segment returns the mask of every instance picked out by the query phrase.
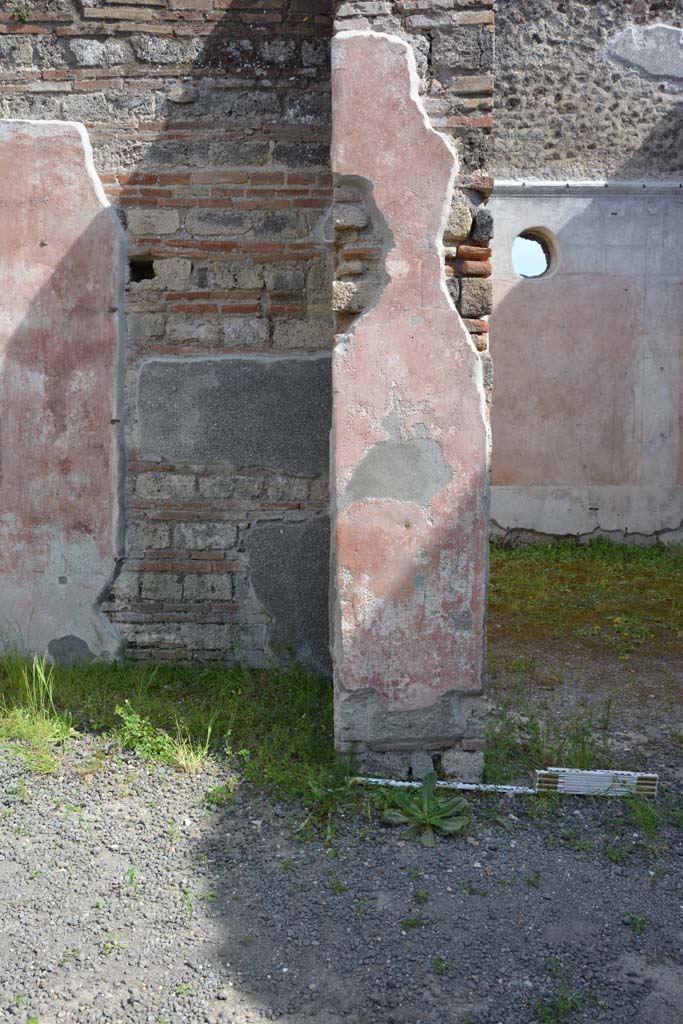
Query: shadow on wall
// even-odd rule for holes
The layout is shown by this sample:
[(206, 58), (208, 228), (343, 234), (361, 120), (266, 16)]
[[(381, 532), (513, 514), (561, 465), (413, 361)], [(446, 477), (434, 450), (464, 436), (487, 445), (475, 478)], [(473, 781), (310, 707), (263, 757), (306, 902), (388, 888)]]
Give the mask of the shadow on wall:
[[(292, 646), (299, 657), (318, 668), (328, 670), (327, 605), (327, 444), (330, 410), (331, 281), (318, 224), (330, 200), (328, 161), (329, 41), (305, 27), (321, 4), (300, 0), (289, 5), (277, 29), (267, 20), (239, 30), (229, 11), (205, 39), (138, 35), (98, 47), (91, 63), (102, 59), (106, 46), (132, 46), (145, 71), (156, 64), (157, 77), (132, 100), (135, 115), (154, 127), (106, 133), (95, 123), (108, 115), (104, 99), (79, 97), (100, 166), (125, 168), (126, 174), (102, 176), (128, 229), (132, 276), (125, 296), (130, 330), (123, 374), (128, 472), (117, 462), (118, 398), (114, 309), (123, 310), (112, 273), (111, 213), (99, 207), (82, 169), (80, 229), (74, 211), (47, 203), (62, 188), (59, 147), (52, 149), (42, 175), (28, 175), (35, 231), (49, 226), (53, 233), (43, 251), (23, 240), (26, 280), (19, 289), (2, 363), (3, 425), (3, 555), (6, 577), (0, 610), (16, 640), (41, 650), (56, 639), (55, 655), (66, 661), (115, 651), (120, 635), (147, 656), (176, 657), (182, 652), (220, 658), (231, 648), (253, 663), (263, 663), (271, 649)], [(127, 533), (125, 561), (117, 538), (117, 515), (125, 491)], [(6, 147), (20, 203), (16, 155)], [(39, 257), (62, 246), (59, 266)], [(102, 595), (104, 616), (92, 609)], [(187, 62), (187, 73), (179, 80), (177, 67)], [(29, 276), (34, 259), (42, 272)]]
[[(542, 182), (495, 193), (492, 202), (496, 221), (495, 300), (492, 321), (492, 348), (496, 377), (492, 417), (493, 451), (492, 515), (494, 530), (508, 536), (604, 534), (638, 540), (680, 541), (683, 518), (683, 419), (680, 383), (683, 371), (683, 267), (682, 256), (683, 206), (679, 155), (683, 147), (683, 103), (653, 130), (641, 150), (622, 165), (605, 188)], [(535, 229), (549, 238), (550, 268), (543, 276), (525, 281), (512, 268), (511, 246), (518, 233)], [(642, 166), (642, 151), (668, 155), (660, 183), (631, 179), (632, 167)]]
[[(250, 253), (238, 239), (253, 239), (263, 206), (256, 207), (256, 213), (232, 195), (234, 181), (208, 184), (214, 194), (207, 205), (165, 208), (176, 215), (167, 217), (167, 225), (175, 225), (160, 240), (149, 210), (146, 190), (158, 187), (146, 177), (157, 178), (160, 164), (165, 172), (184, 177), (209, 160), (215, 166), (222, 166), (216, 151), (199, 138), (180, 154), (163, 133), (141, 155), (125, 189), (139, 190), (140, 203), (126, 204), (133, 229), (132, 254), (138, 281), (129, 289), (129, 301), (138, 300), (135, 317), (156, 316), (156, 298), (143, 305), (144, 296), (154, 296), (157, 269), (182, 277), (166, 285), (164, 302), (177, 304), (163, 326), (165, 335), (151, 337), (143, 329), (131, 338), (124, 386), (128, 400), (128, 458), (130, 471), (128, 496), (128, 528), (142, 530), (142, 542), (128, 538), (128, 562), (142, 553), (156, 567), (144, 570), (152, 580), (147, 591), (144, 576), (129, 594), (124, 605), (140, 621), (140, 616), (156, 614), (159, 622), (183, 615), (189, 584), (201, 575), (195, 566), (194, 538), (185, 541), (186, 564), (182, 570), (174, 564), (179, 538), (191, 522), (204, 552), (215, 551), (217, 562), (226, 547), (225, 539), (213, 540), (207, 524), (221, 523), (226, 535), (234, 530), (236, 570), (229, 570), (238, 600), (233, 608), (232, 596), (212, 603), (217, 621), (209, 625), (225, 626), (225, 620), (217, 619), (221, 608), (226, 616), (243, 613), (255, 572), (254, 616), (264, 617), (257, 603), (263, 594), (268, 594), (268, 575), (277, 576), (276, 559), (286, 559), (284, 578), (271, 605), (278, 608), (293, 607), (290, 629), (295, 636), (311, 636), (311, 626), (326, 606), (317, 589), (321, 583), (327, 591), (327, 558), (320, 564), (317, 552), (326, 550), (324, 519), (312, 506), (309, 490), (306, 500), (292, 501), (290, 496), (272, 498), (268, 515), (280, 520), (276, 527), (266, 516), (263, 523), (244, 515), (256, 503), (260, 509), (264, 502), (262, 491), (247, 494), (237, 516), (216, 517), (235, 508), (235, 494), (209, 506), (210, 517), (187, 518), (192, 501), (182, 490), (182, 475), (192, 476), (191, 495), (199, 495), (200, 502), (207, 497), (199, 490), (203, 478), (231, 481), (256, 478), (225, 458), (220, 472), (215, 471), (217, 458), (188, 460), (165, 451), (166, 462), (157, 462), (145, 448), (144, 429), (136, 422), (143, 400), (136, 392), (139, 367), (152, 351), (157, 359), (176, 359), (184, 371), (207, 356), (234, 359), (235, 347), (226, 346), (224, 328), (216, 345), (207, 345), (207, 333), (224, 319), (243, 333), (242, 349), (251, 353), (257, 347), (261, 361), (266, 353), (272, 356), (281, 323), (269, 320), (268, 347), (263, 336), (248, 332), (259, 330), (267, 262), (254, 258), (266, 254), (274, 234), (310, 249), (311, 214), (301, 214), (307, 207), (276, 208), (258, 223), (259, 239)], [(82, 548), (96, 537), (110, 573), (118, 554), (113, 525), (117, 506), (117, 467), (104, 453), (110, 450), (116, 427), (116, 332), (112, 329), (119, 298), (112, 273), (111, 248), (102, 245), (103, 236), (112, 235), (112, 220), (110, 212), (96, 209), (79, 235), (60, 234), (64, 253), (58, 265), (47, 267), (33, 293), (20, 292), (24, 300), (20, 323), (15, 324), (3, 362), (1, 388), (4, 408), (16, 411), (15, 460), (31, 455), (16, 491), (30, 497), (30, 514), (40, 530), (45, 524), (48, 514), (63, 517), (78, 538), (79, 549), (73, 560), (82, 563)], [(367, 992), (349, 988), (347, 976), (334, 976), (333, 945), (315, 948), (310, 922), (297, 895), (287, 903), (287, 920), (272, 917), (265, 889), (263, 857), (273, 864), (274, 849), (259, 845), (248, 863), (241, 862), (242, 892), (247, 893), (244, 902), (235, 914), (233, 869), (241, 857), (227, 850), (225, 821), (217, 822), (214, 835), (206, 842), (207, 870), (212, 875), (212, 889), (218, 889), (219, 901), (216, 903), (217, 945), (203, 948), (197, 959), (212, 958), (219, 975), (236, 986), (243, 1003), (279, 1007), (294, 1002), (318, 1020), (337, 1021), (344, 1010), (371, 1005)], [(459, 540), (450, 522), (447, 537), (434, 536), (431, 548), (423, 553), (429, 571), (435, 571), (446, 550), (452, 559), (458, 559), (463, 577), (469, 574), (469, 550), (458, 550)], [(187, 410), (182, 407), (180, 377), (167, 386), (172, 402), (161, 396), (168, 432), (178, 433), (178, 444), (196, 453), (180, 426), (186, 423)], [(292, 933), (297, 947), (297, 975), (289, 985), (283, 970), (283, 981), (273, 985), (273, 976), (261, 973), (260, 964), (274, 962), (280, 971), (283, 931)], [(399, 603), (404, 592), (415, 590), (414, 560), (399, 558), (387, 580), (385, 601)], [(202, 53), (197, 61), (199, 99), (192, 102), (205, 103), (205, 118), (229, 117), (230, 95), (223, 105), (211, 103), (200, 94), (205, 80)], [(37, 571), (44, 576), (51, 571), (53, 556), (63, 557), (64, 539), (50, 535), (49, 548)], [(244, 151), (228, 139), (219, 144), (225, 146), (226, 178), (243, 174), (233, 169)], [(471, 632), (470, 611), (456, 594), (447, 614), (460, 617), (463, 632)], [(270, 540), (277, 529), (286, 539), (260, 549), (250, 546), (252, 533), (262, 529)], [(266, 950), (257, 965), (246, 950), (245, 934), (255, 934)], [(145, 540), (148, 527), (159, 532), (171, 529), (175, 546)], [(164, 108), (160, 117), (168, 116), (168, 132), (181, 131), (176, 106)], [(47, 170), (36, 183), (36, 203), (44, 205), (46, 182), (55, 182)], [(65, 488), (59, 490), (60, 504), (55, 510), (48, 503), (47, 491), (54, 487), (57, 473)], [(66, 463), (71, 447), (80, 444), (81, 458), (70, 475)], [(219, 33), (201, 51), (209, 64), (214, 45), (218, 53), (223, 52)], [(45, 465), (45, 489), (36, 493), (34, 465)], [(92, 419), (84, 415), (81, 397), (86, 384), (92, 397)], [(221, 304), (226, 297), (215, 293), (229, 292), (240, 312), (228, 314)], [(68, 635), (82, 641), (83, 619), (75, 619)], [(471, 493), (463, 497), (462, 519), (473, 515)], [(318, 395), (302, 396), (297, 413), (317, 403)], [(282, 346), (288, 353), (305, 348), (297, 336)], [(49, 410), (41, 435), (35, 433), (36, 412), (41, 420), (44, 407)], [(429, 642), (430, 608), (423, 608), (425, 642)], [(91, 318), (96, 315), (108, 324), (108, 346), (102, 346), (105, 329)], [(157, 490), (140, 489), (139, 479), (151, 477)], [(247, 283), (237, 272), (255, 273), (258, 287)], [(315, 539), (311, 556), (310, 535), (305, 535), (304, 524), (313, 524)], [(83, 653), (73, 638), (67, 653), (70, 658)], [(202, 389), (188, 391), (196, 404), (206, 397)], [(61, 164), (53, 147), (45, 155), (57, 168)], [(94, 373), (105, 353), (107, 375)], [(287, 288), (272, 287), (287, 306)], [(276, 483), (280, 475), (277, 467), (263, 479)], [(301, 531), (299, 547), (288, 540), (293, 531)], [(353, 905), (343, 941), (358, 911)], [(81, 344), (73, 346), (75, 328), (82, 332)], [(91, 604), (78, 606), (79, 615), (90, 614)], [(91, 652), (100, 652), (90, 636), (85, 640)], [(305, 977), (308, 990), (302, 999), (300, 978)], [(378, 869), (381, 866), (381, 843), (375, 852)], [(315, 478), (291, 473), (291, 481)], [(35, 392), (26, 392), (26, 381), (35, 382)], [(215, 254), (230, 252), (230, 264)], [(191, 210), (191, 221), (176, 211)], [(37, 239), (24, 266), (30, 266)], [(262, 473), (262, 466), (251, 464), (247, 468)], [(55, 323), (63, 324), (64, 329), (55, 335)], [(215, 1007), (216, 1020), (222, 1016), (222, 1007)], [(486, 554), (479, 547), (479, 567)], [(130, 565), (125, 565), (119, 579), (124, 579)], [(169, 330), (169, 318), (180, 325)], [(179, 257), (173, 245), (174, 239), (182, 253)], [(176, 345), (171, 352), (166, 347), (170, 340)], [(279, 853), (276, 854), (275, 871), (279, 871)], [(254, 842), (247, 836), (247, 843), (253, 852)], [(296, 273), (298, 267), (277, 273)], [(257, 313), (254, 292), (259, 293)], [(479, 617), (485, 614), (480, 600)], [(267, 398), (273, 397), (272, 391), (265, 392)]]
[(12, 212), (0, 225), (3, 259), (3, 325), (8, 335), (1, 348), (0, 403), (2, 410), (2, 472), (0, 479), (0, 617), (3, 645), (34, 648), (66, 661), (116, 653), (117, 634), (97, 611), (97, 602), (115, 567), (120, 541), (118, 476), (120, 470), (118, 309), (120, 305), (121, 231), (112, 212), (103, 208), (104, 197), (86, 156), (87, 137), (72, 124), (4, 122), (0, 127), (0, 145), (7, 164), (3, 202)]

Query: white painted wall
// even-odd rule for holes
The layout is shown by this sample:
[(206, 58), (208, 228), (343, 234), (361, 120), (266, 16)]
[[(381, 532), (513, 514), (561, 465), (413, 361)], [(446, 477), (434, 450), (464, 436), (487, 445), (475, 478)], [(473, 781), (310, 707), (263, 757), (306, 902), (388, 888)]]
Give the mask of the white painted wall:
[[(683, 186), (651, 183), (535, 183), (498, 183), (491, 202), (495, 220), (494, 271), (494, 313), (491, 319), (491, 349), (494, 362), (492, 518), (495, 532), (522, 530), (554, 535), (607, 533), (673, 542), (683, 539)], [(520, 232), (535, 228), (549, 232), (552, 255), (550, 270), (541, 278), (525, 279), (515, 273), (511, 260), (512, 243)]]

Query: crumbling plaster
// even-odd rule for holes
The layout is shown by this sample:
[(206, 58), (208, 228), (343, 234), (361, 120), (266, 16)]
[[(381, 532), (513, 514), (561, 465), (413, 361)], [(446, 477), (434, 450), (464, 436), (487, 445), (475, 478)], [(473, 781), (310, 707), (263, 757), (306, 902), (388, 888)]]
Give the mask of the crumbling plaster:
[[(343, 183), (352, 175), (368, 181), (374, 205), (385, 225), (384, 280), (373, 300), (336, 340), (333, 356), (332, 511), (334, 542), (332, 603), (337, 747), (354, 750), (363, 764), (405, 771), (416, 753), (430, 751), (440, 755), (445, 770), (478, 774), (482, 726), (475, 713), (483, 686), (487, 547), (488, 442), (482, 361), (456, 311), (445, 283), (442, 239), (450, 211), (457, 162), (451, 144), (431, 127), (419, 96), (417, 71), (411, 47), (395, 36), (363, 30), (339, 32), (332, 43), (333, 122), (332, 167)], [(440, 706), (438, 729), (431, 711)], [(466, 752), (464, 739), (475, 745)]]

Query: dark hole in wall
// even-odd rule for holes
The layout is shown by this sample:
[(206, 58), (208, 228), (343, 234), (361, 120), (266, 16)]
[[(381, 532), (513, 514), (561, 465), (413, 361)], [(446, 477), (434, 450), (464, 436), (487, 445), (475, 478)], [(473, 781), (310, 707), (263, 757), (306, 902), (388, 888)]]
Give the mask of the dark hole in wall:
[(132, 257), (129, 262), (130, 274), (130, 281), (134, 283), (155, 278), (154, 263), (151, 255), (144, 255), (142, 256)]

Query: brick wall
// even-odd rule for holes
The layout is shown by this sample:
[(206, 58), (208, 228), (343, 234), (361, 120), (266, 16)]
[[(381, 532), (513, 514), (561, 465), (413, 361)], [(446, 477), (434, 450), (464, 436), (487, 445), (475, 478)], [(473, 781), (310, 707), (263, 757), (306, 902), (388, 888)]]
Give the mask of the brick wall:
[[(332, 269), (324, 223), (332, 196), (329, 168), (329, 41), (333, 21), (326, 0), (160, 0), (131, 4), (35, 0), (27, 6), (4, 2), (0, 16), (0, 117), (85, 122), (101, 179), (129, 234), (130, 277), (126, 292), (128, 332), (125, 369), (126, 449), (126, 556), (103, 606), (137, 657), (238, 657), (257, 663), (291, 645), (300, 658), (327, 668), (327, 437), (330, 397), (328, 353), (334, 328), (331, 291)], [(490, 225), (484, 205), (492, 184), (485, 174), (491, 131), (493, 15), (490, 2), (401, 0), (393, 4), (368, 0), (339, 8), (341, 27), (364, 25), (408, 36), (414, 46), (434, 125), (454, 136), (462, 157), (461, 177), (448, 242), (450, 284), (480, 348), (486, 348)]]
[[(328, 505), (326, 453), (302, 469), (288, 470), (286, 458), (235, 465), (230, 452), (197, 439), (191, 451), (181, 443), (180, 431), (192, 431), (192, 394), (184, 384), (189, 359), (266, 353), (288, 355), (326, 351), (331, 334), (328, 259), (317, 227), (330, 201), (328, 40), (332, 23), (324, 0), (156, 0), (132, 5), (35, 2), (27, 6), (28, 20), (12, 15), (15, 4), (5, 4), (2, 19), (0, 116), (76, 120), (86, 123), (101, 178), (128, 229), (133, 273), (127, 289), (128, 335), (125, 382), (127, 458), (127, 557), (104, 607), (137, 655), (223, 657), (231, 649), (256, 662), (266, 655), (274, 632), (265, 600), (255, 590), (249, 569), (251, 543), (255, 561), (273, 522), (299, 540), (308, 559), (323, 560), (320, 517)], [(138, 415), (147, 395), (137, 393), (155, 358), (170, 361), (166, 392), (156, 397), (166, 419), (167, 443), (161, 458)], [(241, 404), (232, 390), (232, 406), (220, 410), (238, 433), (249, 433), (277, 399), (266, 381)], [(283, 360), (284, 377), (304, 428), (319, 400), (296, 390), (301, 360)], [(325, 661), (325, 642), (318, 642), (312, 660)], [(325, 393), (325, 379), (312, 382)]]
[[(492, 144), (494, 33), (494, 0), (346, 0), (336, 10), (335, 30), (368, 29), (395, 34), (409, 42), (415, 54), (422, 96), (433, 127), (450, 137), (460, 158), (451, 216), (444, 237), (448, 288), (483, 359), (489, 404), (493, 369), (488, 354), (488, 316), (492, 308), (490, 244), (494, 228), (487, 204), (494, 182), (487, 172)], [(345, 183), (336, 189), (333, 221), (336, 255), (334, 301), (338, 330), (342, 330), (363, 309), (379, 284), (381, 257), (381, 227), (372, 216), (372, 202), (363, 194), (362, 185)]]

